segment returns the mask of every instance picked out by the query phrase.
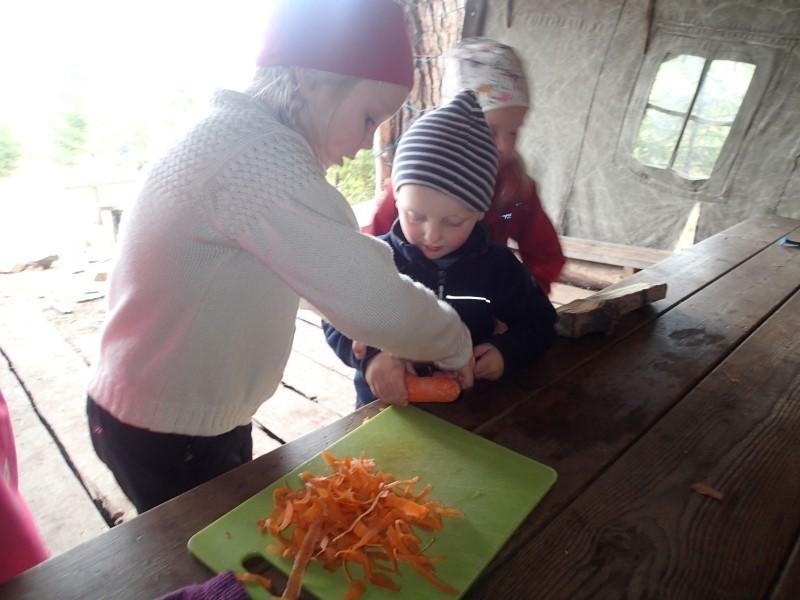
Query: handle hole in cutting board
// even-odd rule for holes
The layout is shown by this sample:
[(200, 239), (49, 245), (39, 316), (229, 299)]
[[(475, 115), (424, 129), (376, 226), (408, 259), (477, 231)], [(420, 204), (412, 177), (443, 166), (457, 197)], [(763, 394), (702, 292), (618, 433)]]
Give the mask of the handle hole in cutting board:
[[(263, 576), (271, 580), (272, 586), (270, 593), (278, 596), (282, 594), (286, 586), (288, 579), (286, 575), (272, 566), (263, 555), (256, 553), (246, 555), (241, 562), (244, 569), (249, 572), (254, 574)], [(315, 596), (303, 590), (300, 595), (300, 600), (317, 600)]]

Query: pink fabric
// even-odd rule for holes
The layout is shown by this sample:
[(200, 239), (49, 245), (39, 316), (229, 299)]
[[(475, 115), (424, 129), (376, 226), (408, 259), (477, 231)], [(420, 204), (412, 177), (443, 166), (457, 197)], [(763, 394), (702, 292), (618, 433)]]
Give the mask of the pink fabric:
[(49, 555), (28, 507), (18, 491), (18, 478), (15, 446), (9, 411), (4, 398), (0, 392), (0, 522), (3, 532), (0, 538), (0, 582), (6, 581), (23, 571), (45, 560)]
[(283, 0), (278, 2), (269, 23), (262, 48), (257, 59), (257, 66), (283, 65), (309, 68), (372, 80), (399, 84), (411, 89), (414, 79), (414, 59), (404, 20), (402, 8), (391, 0)]

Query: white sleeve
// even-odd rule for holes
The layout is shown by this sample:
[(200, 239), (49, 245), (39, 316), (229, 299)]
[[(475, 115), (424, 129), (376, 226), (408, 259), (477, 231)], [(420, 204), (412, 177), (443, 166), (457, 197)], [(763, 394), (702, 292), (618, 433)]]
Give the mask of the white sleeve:
[(451, 306), (440, 301), (425, 287), (398, 273), (388, 244), (359, 232), (352, 210), (344, 198), (306, 161), (307, 152), (290, 136), (280, 141), (281, 153), (273, 151), (276, 139), (264, 140), (268, 147), (254, 146), (230, 161), (215, 179), (217, 186), (212, 191), (212, 218), (220, 230), (276, 273), (298, 294), (319, 309), (334, 326), (347, 336), (411, 360), (437, 362), (442, 368), (457, 369), (468, 363), (473, 353), (470, 333)]

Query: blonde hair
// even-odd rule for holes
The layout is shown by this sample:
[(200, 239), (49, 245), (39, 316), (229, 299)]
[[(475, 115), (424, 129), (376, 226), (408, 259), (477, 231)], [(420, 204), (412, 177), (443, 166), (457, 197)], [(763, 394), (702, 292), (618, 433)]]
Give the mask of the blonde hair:
[(300, 94), (297, 73), (302, 70), (305, 78), (313, 78), (317, 83), (343, 89), (354, 84), (357, 79), (352, 76), (298, 67), (279, 65), (259, 67), (250, 85), (244, 92), (262, 103), (275, 113), (280, 122), (294, 129), (298, 129), (300, 112), (306, 107), (306, 99)]

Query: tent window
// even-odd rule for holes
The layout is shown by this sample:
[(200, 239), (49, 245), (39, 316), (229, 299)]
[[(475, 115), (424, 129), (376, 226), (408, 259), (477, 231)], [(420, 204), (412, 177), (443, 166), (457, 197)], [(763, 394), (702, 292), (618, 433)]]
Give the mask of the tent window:
[(673, 171), (685, 180), (696, 181), (705, 180), (709, 178), (738, 112), (756, 69), (756, 64), (727, 60), (712, 60), (689, 54), (681, 54), (667, 57), (660, 65), (645, 108), (632, 155), (642, 163), (651, 167)]

